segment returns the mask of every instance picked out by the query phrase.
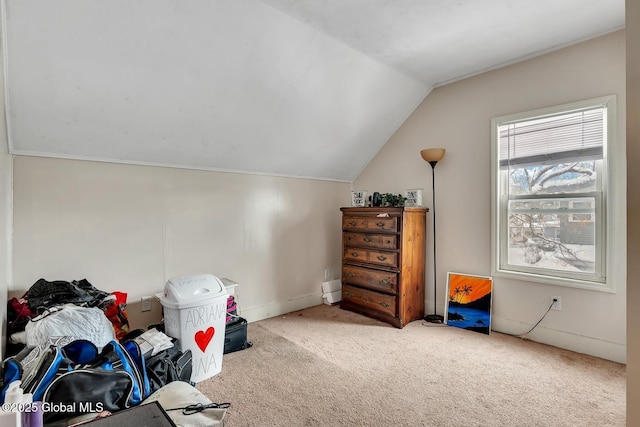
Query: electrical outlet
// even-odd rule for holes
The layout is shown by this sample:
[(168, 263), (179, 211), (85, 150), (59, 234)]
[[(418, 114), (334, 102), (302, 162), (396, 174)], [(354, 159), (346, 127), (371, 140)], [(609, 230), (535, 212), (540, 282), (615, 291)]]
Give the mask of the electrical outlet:
[(145, 296), (141, 297), (141, 312), (146, 312), (151, 311), (152, 307), (152, 297), (150, 296)]
[(331, 273), (330, 269), (325, 269), (324, 272), (324, 280), (326, 281), (330, 279)]
[(554, 310), (558, 310), (558, 311), (562, 310), (562, 304), (561, 297), (557, 296), (551, 296), (550, 299), (552, 304), (551, 309)]

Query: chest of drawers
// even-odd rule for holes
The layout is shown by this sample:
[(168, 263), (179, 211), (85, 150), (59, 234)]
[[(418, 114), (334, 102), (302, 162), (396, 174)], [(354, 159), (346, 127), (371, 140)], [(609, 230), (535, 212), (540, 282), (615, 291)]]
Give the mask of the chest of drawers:
[(419, 208), (343, 207), (342, 212), (343, 249), (342, 264), (342, 299), (339, 307), (387, 322), (400, 329), (410, 322), (424, 317), (425, 257), (426, 252), (425, 239), (427, 208)]

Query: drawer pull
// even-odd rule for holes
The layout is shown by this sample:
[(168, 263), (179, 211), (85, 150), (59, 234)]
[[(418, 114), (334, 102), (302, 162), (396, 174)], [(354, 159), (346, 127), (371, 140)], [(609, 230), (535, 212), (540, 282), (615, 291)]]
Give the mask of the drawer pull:
[(353, 252), (350, 254), (354, 257), (358, 257), (358, 253), (357, 252)]
[(389, 307), (389, 304), (385, 302), (380, 302), (380, 304), (381, 306), (386, 308)]
[(357, 222), (356, 224), (356, 221), (351, 221), (347, 224), (353, 227), (356, 226)]
[(345, 274), (347, 275), (345, 276), (349, 277), (353, 277), (355, 275), (351, 272), (349, 272)]
[(365, 237), (364, 236), (363, 241), (367, 243), (371, 242), (371, 240), (369, 238)]
[(383, 255), (379, 255), (378, 257), (377, 255), (377, 259), (380, 261), (384, 261), (388, 258), (387, 257)]
[(387, 278), (384, 279), (379, 281), (380, 284), (383, 285), (388, 285), (390, 282), (391, 281)]
[(379, 227), (384, 227), (385, 223), (386, 222), (381, 221), (377, 221), (379, 222), (376, 222), (376, 225)]
[(345, 295), (348, 297), (353, 297), (353, 294), (349, 292), (345, 292)]

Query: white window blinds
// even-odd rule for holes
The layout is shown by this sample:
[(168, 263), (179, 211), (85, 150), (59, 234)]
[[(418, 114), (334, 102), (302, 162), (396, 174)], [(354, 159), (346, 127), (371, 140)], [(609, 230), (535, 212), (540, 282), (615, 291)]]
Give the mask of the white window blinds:
[(522, 166), (534, 164), (552, 164), (565, 162), (569, 159), (576, 160), (585, 160), (602, 159), (605, 135), (603, 131), (606, 118), (606, 107), (597, 107), (555, 115), (503, 123), (499, 125), (500, 151), (500, 166)]

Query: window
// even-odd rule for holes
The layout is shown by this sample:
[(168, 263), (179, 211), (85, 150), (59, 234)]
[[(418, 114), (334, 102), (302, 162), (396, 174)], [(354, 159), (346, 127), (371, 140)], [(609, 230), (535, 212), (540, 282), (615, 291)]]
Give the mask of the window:
[[(569, 209), (575, 213), (569, 214), (568, 221), (571, 222), (595, 222), (595, 204), (591, 201), (570, 201), (569, 204)], [(582, 211), (584, 213), (577, 213), (578, 210)]]
[(493, 207), (492, 220), (493, 274), (540, 282), (606, 290), (610, 288), (607, 279), (608, 182), (608, 141), (613, 138), (610, 123), (615, 123), (615, 96), (602, 98), (530, 112), (494, 118), (492, 122), (492, 189)]

